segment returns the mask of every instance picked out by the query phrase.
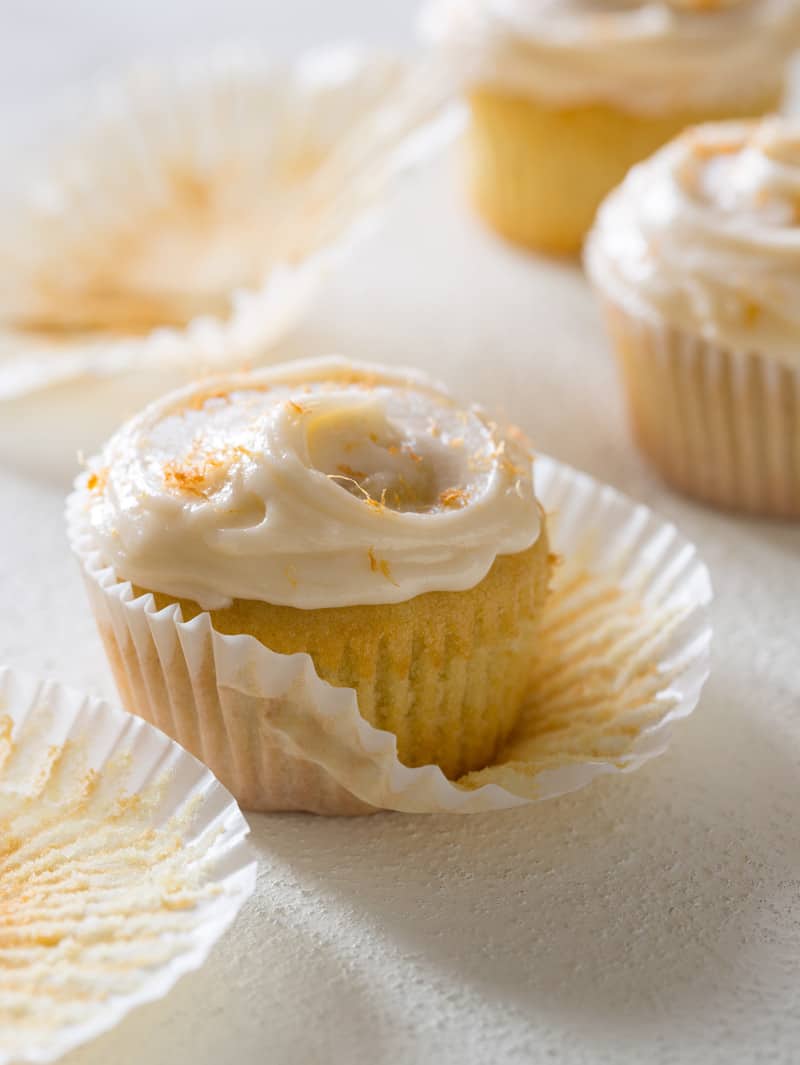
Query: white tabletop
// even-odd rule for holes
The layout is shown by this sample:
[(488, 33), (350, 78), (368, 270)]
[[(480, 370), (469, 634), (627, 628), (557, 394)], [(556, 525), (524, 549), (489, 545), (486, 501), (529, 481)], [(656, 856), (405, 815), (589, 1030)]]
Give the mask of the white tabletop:
[[(765, 1061), (790, 1064), (800, 1059), (800, 535), (798, 527), (730, 518), (682, 501), (664, 489), (631, 448), (613, 366), (588, 289), (576, 266), (523, 255), (499, 243), (474, 220), (464, 202), (456, 151), (404, 186), (385, 225), (331, 281), (298, 334), (285, 347), (286, 355), (339, 351), (352, 357), (418, 364), (525, 427), (538, 446), (658, 508), (698, 542), (716, 584), (714, 672), (696, 714), (677, 733), (669, 754), (629, 777), (602, 778), (580, 794), (507, 813), (464, 818), (384, 815), (350, 821), (291, 815), (250, 817), (260, 868), (258, 892), (200, 972), (184, 978), (165, 1000), (138, 1010), (114, 1031), (66, 1058), (70, 1065), (209, 1065), (224, 1060), (246, 1065), (476, 1065), (530, 1062), (730, 1065)], [(295, 0), (66, 5), (37, 1), (5, 6), (0, 37), (0, 120), (9, 138), (31, 136), (58, 87), (141, 49), (164, 51), (229, 34), (256, 36), (280, 55), (329, 38), (409, 43), (411, 2)], [(63, 532), (64, 463), (32, 470), (0, 453), (0, 659), (110, 695), (112, 684)], [(58, 442), (59, 424), (50, 418), (36, 430)]]

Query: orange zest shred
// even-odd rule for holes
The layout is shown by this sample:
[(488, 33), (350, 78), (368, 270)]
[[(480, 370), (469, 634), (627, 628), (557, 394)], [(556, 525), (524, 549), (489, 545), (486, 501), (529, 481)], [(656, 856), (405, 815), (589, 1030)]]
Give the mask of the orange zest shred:
[(209, 493), (214, 489), (219, 472), (228, 470), (238, 456), (252, 457), (252, 452), (240, 444), (226, 450), (211, 454), (195, 455), (189, 454), (183, 462), (173, 461), (166, 464), (163, 469), (163, 481), (168, 488), (194, 495), (200, 498), (208, 498)]
[(699, 159), (706, 159), (713, 158), (719, 155), (728, 155), (735, 154), (742, 150), (743, 145), (742, 141), (733, 139), (726, 141), (707, 141), (699, 128), (691, 127), (685, 134), (694, 156)]
[(228, 389), (219, 389), (202, 392), (199, 392), (188, 401), (186, 405), (187, 409), (198, 411), (202, 410), (206, 403), (213, 399), (222, 399), (229, 400), (230, 396)]
[(105, 490), (109, 472), (107, 467), (99, 470), (92, 471), (87, 478), (86, 486), (89, 491), (101, 493)]
[(341, 473), (354, 480), (363, 480), (367, 476), (366, 472), (355, 470), (347, 464), (338, 464), (337, 468)]
[(358, 491), (361, 495), (364, 502), (374, 510), (382, 511), (384, 508), (384, 502), (385, 492), (383, 493), (380, 501), (373, 498), (354, 477), (352, 477), (347, 474), (326, 474), (328, 478), (336, 482), (343, 481), (351, 483)]
[(465, 506), (468, 500), (468, 493), (463, 489), (456, 487), (452, 487), (442, 491), (439, 495), (439, 502), (443, 507), (456, 509)]
[(371, 572), (380, 572), (383, 577), (395, 586), (398, 586), (396, 581), (392, 578), (390, 566), (387, 560), (378, 558), (375, 554), (374, 550), (371, 546), (368, 550), (368, 555)]
[(520, 466), (512, 461), (507, 455), (500, 456), (499, 464), (501, 469), (510, 477), (519, 477), (525, 473), (525, 468)]
[(213, 471), (221, 468), (223, 464), (221, 460), (212, 458), (206, 458), (197, 462), (182, 466), (175, 462), (170, 462), (164, 466), (164, 481), (167, 487), (205, 498), (209, 488), (209, 481)]

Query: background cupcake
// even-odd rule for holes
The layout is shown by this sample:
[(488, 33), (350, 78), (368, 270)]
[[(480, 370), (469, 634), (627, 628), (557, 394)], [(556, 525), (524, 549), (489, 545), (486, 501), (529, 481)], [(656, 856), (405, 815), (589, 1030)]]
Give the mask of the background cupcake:
[(713, 124), (690, 130), (633, 171), (602, 207), (587, 246), (587, 269), (602, 298), (624, 378), (635, 436), (643, 450), (670, 482), (690, 494), (720, 505), (781, 516), (800, 516), (800, 146), (800, 121), (772, 118), (761, 122)]
[[(282, 752), (258, 750), (258, 721), (230, 720), (214, 708), (217, 678), (212, 661), (193, 664), (185, 698), (167, 697), (186, 669), (176, 657), (176, 621), (207, 618), (217, 633), (252, 637), (278, 655), (309, 654), (317, 675), (334, 686), (355, 689), (362, 718), (396, 735), (400, 760), (408, 766), (436, 763), (450, 778), (486, 766), (516, 724), (532, 669), (535, 627), (547, 594), (550, 562), (543, 517), (533, 492), (530, 454), (515, 434), (505, 434), (477, 410), (463, 410), (425, 377), (331, 359), (299, 363), (176, 393), (155, 404), (121, 430), (81, 480), (71, 505), (83, 529), (73, 536), (89, 579), (105, 565), (115, 574), (107, 596), (118, 596), (132, 583), (143, 645), (120, 643), (100, 613), (98, 619), (124, 702), (132, 711), (145, 713), (138, 686), (166, 693), (152, 703), (159, 725), (213, 767), (243, 802), (252, 807), (320, 808), (325, 804), (306, 787)], [(255, 759), (261, 768), (252, 776), (242, 769)], [(245, 640), (239, 673), (249, 671)], [(265, 696), (264, 713), (279, 713)]]
[(481, 214), (503, 235), (529, 246), (555, 252), (577, 251), (603, 196), (623, 178), (626, 171), (688, 125), (712, 119), (757, 116), (778, 109), (783, 94), (785, 65), (800, 36), (800, 10), (795, 0), (737, 0), (716, 3), (682, 0), (433, 0), (424, 17), (424, 28), (468, 91), (471, 108), (470, 177), (473, 197)]

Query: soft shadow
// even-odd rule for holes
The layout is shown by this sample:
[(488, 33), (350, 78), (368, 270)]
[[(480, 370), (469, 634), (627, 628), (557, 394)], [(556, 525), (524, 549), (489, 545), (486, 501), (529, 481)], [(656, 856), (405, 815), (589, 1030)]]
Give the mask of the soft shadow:
[(177, 1048), (176, 1060), (190, 1060), (196, 1065), (236, 1061), (267, 1061), (272, 1065), (329, 1065), (334, 1034), (337, 1062), (361, 1062), (365, 1046), (381, 1055), (382, 1023), (374, 993), (353, 970), (342, 964), (324, 931), (301, 926), (291, 911), (267, 891), (265, 899), (258, 894), (241, 913), (204, 968), (181, 979), (167, 997), (133, 1011), (117, 1028), (62, 1058), (64, 1065), (136, 1065), (165, 1062), (164, 1047)]
[(550, 1012), (568, 1022), (571, 1017), (600, 1032), (612, 1017), (618, 1032), (656, 1033), (666, 1016), (713, 1020), (715, 997), (728, 981), (747, 981), (754, 970), (747, 963), (788, 890), (800, 872), (800, 842), (791, 797), (797, 795), (798, 750), (771, 740), (748, 716), (748, 700), (736, 676), (723, 676), (709, 691), (703, 709), (680, 729), (670, 753), (633, 776), (601, 779), (581, 794), (503, 814), (468, 817), (379, 815), (365, 820), (326, 820), (303, 816), (254, 819), (254, 838), (265, 859), (290, 866), (307, 891), (337, 909), (348, 902), (353, 920), (373, 929), (373, 951), (394, 951), (399, 965), (412, 966), (435, 989), (471, 986), (483, 1001), (503, 1003), (524, 1017)]

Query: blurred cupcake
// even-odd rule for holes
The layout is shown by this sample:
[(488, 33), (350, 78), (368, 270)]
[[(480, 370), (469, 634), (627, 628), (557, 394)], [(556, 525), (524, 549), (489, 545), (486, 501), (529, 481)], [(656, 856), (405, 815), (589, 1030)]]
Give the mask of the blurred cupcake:
[(635, 439), (669, 482), (689, 494), (721, 506), (777, 516), (800, 517), (800, 121), (770, 117), (760, 122), (712, 124), (691, 129), (634, 170), (602, 207), (586, 248), (587, 270), (601, 296), (626, 386)]
[(601, 199), (623, 178), (628, 169), (691, 124), (716, 119), (758, 116), (778, 109), (783, 95), (785, 64), (800, 38), (800, 6), (793, 0), (481, 0), (432, 0), (422, 25), (468, 91), (471, 108), (470, 164), (472, 193), (480, 213), (504, 236), (530, 247), (558, 253), (578, 251)]
[[(356, 690), (361, 717), (396, 736), (399, 759), (407, 766), (437, 764), (451, 779), (489, 764), (516, 724), (532, 670), (535, 628), (547, 594), (550, 565), (544, 519), (532, 487), (531, 456), (515, 433), (505, 434), (476, 409), (461, 410), (440, 387), (418, 374), (324, 358), (226, 378), (167, 396), (122, 428), (79, 482), (70, 504), (73, 542), (91, 585), (103, 565), (114, 573), (99, 599), (98, 619), (124, 702), (133, 712), (146, 712), (133, 693), (143, 673), (147, 690), (165, 693), (154, 700), (156, 724), (204, 759), (249, 807), (329, 808), (286, 760), (286, 750), (253, 751), (253, 722), (211, 712), (221, 679), (205, 651), (200, 653), (182, 699), (173, 694), (183, 681), (174, 650), (186, 622), (210, 624), (215, 632), (242, 638), (236, 680), (259, 691), (258, 667), (248, 660), (253, 639), (279, 656), (309, 655), (315, 673), (330, 685)], [(132, 586), (128, 647), (105, 620), (110, 601)], [(263, 714), (278, 713), (264, 687)]]

